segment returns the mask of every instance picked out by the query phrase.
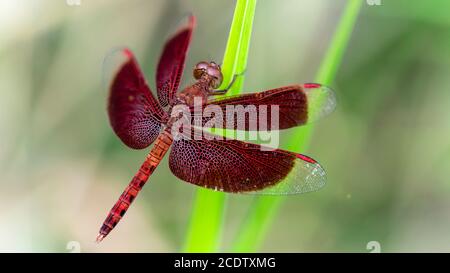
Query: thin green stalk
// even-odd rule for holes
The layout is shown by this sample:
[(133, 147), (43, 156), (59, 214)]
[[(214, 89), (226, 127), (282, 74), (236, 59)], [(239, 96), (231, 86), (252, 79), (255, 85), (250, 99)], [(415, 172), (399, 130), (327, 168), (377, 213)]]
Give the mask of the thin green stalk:
[[(247, 218), (242, 227), (233, 246), (232, 250), (236, 252), (255, 252), (261, 245), (265, 237), (284, 198), (280, 197), (266, 196), (262, 196), (256, 198)], [(347, 5), (334, 35), (330, 45), (322, 62), (315, 80), (317, 82), (326, 85), (331, 85), (334, 80), (347, 46), (362, 4), (362, 0), (348, 0)], [(294, 134), (288, 144), (288, 149), (294, 151), (305, 150), (313, 132), (313, 126), (309, 125), (298, 129)]]
[[(199, 188), (196, 193), (191, 219), (184, 248), (184, 252), (214, 252), (219, 250), (222, 231), (223, 217), (225, 209), (226, 197), (225, 193)], [(220, 88), (226, 88), (235, 74), (240, 74), (245, 70), (247, 62), (248, 51), (254, 14), (256, 5), (256, 0), (237, 0), (237, 2), (226, 48), (223, 61), (222, 70), (224, 77), (224, 82)], [(243, 76), (240, 76), (235, 82), (227, 94), (232, 95), (238, 94), (241, 90), (243, 83)]]

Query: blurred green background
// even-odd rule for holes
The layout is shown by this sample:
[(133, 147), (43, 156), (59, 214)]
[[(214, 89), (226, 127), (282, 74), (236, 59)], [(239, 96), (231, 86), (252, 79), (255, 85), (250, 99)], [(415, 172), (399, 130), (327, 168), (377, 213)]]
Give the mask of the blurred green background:
[[(98, 230), (108, 211), (141, 164), (147, 152), (132, 150), (123, 145), (110, 129), (106, 113), (106, 90), (102, 82), (102, 60), (112, 47), (127, 46), (134, 51), (153, 90), (156, 63), (165, 40), (187, 12), (195, 13), (198, 21), (183, 80), (184, 85), (192, 82), (191, 67), (201, 59), (221, 62), (235, 5), (234, 1), (169, 0), (134, 1), (81, 0), (80, 5), (70, 5), (77, 0), (0, 0), (0, 205), (0, 251), (67, 252), (72, 240), (83, 252), (124, 251), (172, 252), (182, 249), (188, 227), (193, 197), (196, 187), (180, 181), (171, 174), (165, 158), (121, 223), (101, 245), (94, 244)], [(316, 124), (313, 140), (306, 153), (320, 161), (327, 171), (329, 184), (318, 192), (286, 197), (259, 251), (274, 252), (342, 251), (367, 252), (366, 246), (369, 241), (378, 241), (383, 252), (412, 251), (450, 251), (450, 121), (450, 15), (450, 0), (381, 0), (381, 6), (368, 5), (365, 1), (333, 87), (338, 95), (338, 108), (331, 116)], [(260, 0), (257, 4), (244, 91), (253, 92), (299, 82), (312, 82), (344, 8), (346, 0)], [(242, 221), (246, 218), (254, 196), (229, 195), (224, 224), (223, 250), (227, 250), (238, 233)], [(288, 140), (293, 131), (282, 132), (282, 139)]]

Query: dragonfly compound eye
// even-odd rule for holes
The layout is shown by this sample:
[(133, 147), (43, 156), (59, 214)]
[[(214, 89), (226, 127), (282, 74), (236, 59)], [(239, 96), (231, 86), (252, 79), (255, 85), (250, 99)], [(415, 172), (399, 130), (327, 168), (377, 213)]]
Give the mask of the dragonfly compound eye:
[(198, 80), (199, 79), (203, 76), (207, 69), (209, 65), (207, 62), (200, 62), (194, 67), (193, 74), (194, 78)]
[(211, 87), (214, 88), (218, 88), (221, 84), (223, 80), (223, 76), (220, 70), (220, 67), (216, 65), (214, 66), (209, 66), (206, 71), (207, 73), (211, 78)]

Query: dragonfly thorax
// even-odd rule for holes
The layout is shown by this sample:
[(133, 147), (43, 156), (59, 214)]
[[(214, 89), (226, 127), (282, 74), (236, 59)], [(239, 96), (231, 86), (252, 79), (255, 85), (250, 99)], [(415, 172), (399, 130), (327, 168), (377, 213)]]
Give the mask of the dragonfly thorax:
[(177, 94), (177, 97), (178, 103), (185, 104), (189, 106), (193, 106), (195, 101), (195, 103), (205, 103), (207, 100), (211, 89), (210, 84), (208, 79), (201, 78), (195, 83), (187, 87)]
[(206, 62), (202, 61), (202, 62), (197, 63), (193, 70), (193, 76), (197, 81), (193, 84), (187, 87), (180, 92), (176, 95), (177, 103), (175, 104), (185, 104), (193, 107), (194, 103), (204, 103), (208, 100), (208, 96), (212, 95), (212, 91), (220, 86), (223, 80), (223, 77), (220, 66), (214, 62)]

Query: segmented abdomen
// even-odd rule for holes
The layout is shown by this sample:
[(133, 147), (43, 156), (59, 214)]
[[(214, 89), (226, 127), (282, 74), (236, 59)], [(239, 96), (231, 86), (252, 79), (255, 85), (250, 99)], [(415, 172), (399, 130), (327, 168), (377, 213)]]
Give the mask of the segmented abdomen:
[(133, 201), (136, 197), (160, 162), (168, 150), (173, 141), (173, 138), (169, 130), (164, 130), (158, 137), (153, 147), (142, 165), (129, 184), (110, 211), (101, 228), (99, 234), (101, 240), (114, 228), (124, 215)]

